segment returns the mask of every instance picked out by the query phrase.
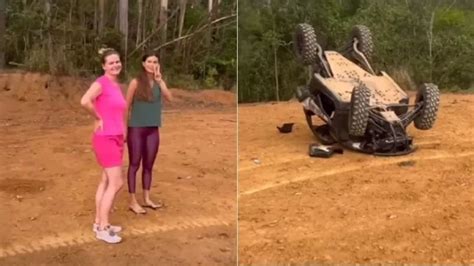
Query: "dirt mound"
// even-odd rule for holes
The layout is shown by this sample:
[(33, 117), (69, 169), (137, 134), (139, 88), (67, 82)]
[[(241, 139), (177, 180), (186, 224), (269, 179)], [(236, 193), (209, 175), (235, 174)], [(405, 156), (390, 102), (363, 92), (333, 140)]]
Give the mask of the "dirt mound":
[(192, 107), (236, 107), (236, 96), (234, 93), (225, 91), (217, 90), (188, 91), (183, 89), (171, 88), (174, 98), (174, 102), (166, 104), (169, 108)]
[(14, 97), (20, 101), (53, 101), (58, 102), (61, 100), (67, 100), (78, 99), (83, 91), (87, 88), (91, 81), (90, 80), (63, 76), (52, 76), (48, 74), (36, 73), (27, 73), (0, 73), (0, 90)]
[[(24, 102), (53, 102), (73, 105), (77, 105), (82, 95), (94, 80), (92, 79), (64, 76), (54, 76), (47, 74), (23, 72), (17, 73), (0, 73), (0, 91), (10, 95), (19, 101)], [(216, 90), (191, 91), (173, 88), (172, 91), (174, 95), (174, 102), (165, 104), (167, 109), (180, 109), (195, 108), (218, 107), (236, 107), (236, 95), (231, 92)], [(126, 91), (127, 84), (121, 84), (124, 94)]]

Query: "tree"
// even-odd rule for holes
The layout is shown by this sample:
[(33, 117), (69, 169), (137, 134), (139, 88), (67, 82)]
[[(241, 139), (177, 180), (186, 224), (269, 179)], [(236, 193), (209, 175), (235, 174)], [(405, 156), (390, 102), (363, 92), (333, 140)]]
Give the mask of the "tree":
[(0, 39), (0, 69), (4, 68), (5, 64), (5, 52), (4, 54), (5, 48), (5, 40), (4, 35), (5, 37), (6, 19), (6, 0), (0, 0), (0, 36), (2, 36)]
[(104, 28), (104, 24), (105, 16), (104, 17), (105, 11), (105, 7), (106, 3), (104, 2), (107, 0), (99, 0), (99, 8), (98, 25), (98, 32), (99, 36), (102, 36)]
[(161, 18), (161, 0), (155, 0), (153, 3), (153, 12), (152, 25), (152, 29), (155, 30), (159, 24), (158, 23)]
[(182, 32), (184, 24), (185, 15), (186, 11), (186, 8), (187, 0), (180, 0), (179, 4), (180, 4), (179, 8), (180, 12), (179, 19), (179, 24), (178, 37), (180, 37), (182, 36)]
[(293, 35), (296, 24), (305, 22), (314, 26), (318, 42), (323, 49), (338, 50), (347, 44), (348, 35), (354, 25), (363, 24), (371, 29), (375, 45), (375, 53), (372, 64), (375, 69), (388, 72), (403, 89), (415, 89), (417, 84), (431, 81), (443, 89), (467, 89), (474, 86), (474, 61), (466, 58), (474, 58), (474, 0), (361, 0), (327, 1), (301, 0), (239, 0), (239, 102), (247, 102), (277, 100), (286, 100), (294, 96), (295, 88), (307, 82), (307, 70), (296, 59), (293, 49)]
[(49, 65), (53, 73), (56, 72), (56, 63), (53, 56), (54, 50), (51, 31), (50, 32), (51, 24), (51, 0), (44, 0), (44, 12), (46, 16), (46, 23), (47, 35), (48, 59)]
[(208, 22), (209, 24), (207, 36), (206, 41), (207, 39), (207, 45), (209, 46), (211, 44), (212, 34), (212, 26), (210, 24), (213, 19), (213, 0), (208, 0)]
[(122, 47), (124, 54), (125, 61), (125, 65), (126, 65), (126, 61), (128, 48), (128, 0), (120, 0), (119, 5), (119, 13), (120, 21), (119, 25), (120, 31), (122, 35)]
[[(230, 89), (235, 84), (236, 52), (236, 0), (223, 1), (219, 6), (214, 6), (220, 16), (209, 24), (208, 3), (202, 0), (160, 1), (161, 0), (139, 1), (75, 0), (60, 1), (46, 0), (21, 0), (8, 2), (6, 8), (8, 24), (0, 41), (4, 41), (5, 61), (12, 62), (8, 66), (65, 75), (95, 76), (102, 73), (97, 51), (104, 46), (119, 49), (122, 55), (125, 78), (135, 75), (139, 70), (140, 52), (145, 46), (149, 49), (154, 49), (162, 54), (166, 51), (166, 57), (161, 59), (167, 80), (171, 86), (188, 87), (223, 87)], [(209, 25), (213, 26), (213, 37), (210, 45), (205, 44)], [(135, 23), (130, 29), (128, 23)]]
[(141, 32), (142, 28), (143, 4), (143, 0), (138, 0), (138, 6), (137, 4), (138, 10), (138, 20), (137, 27), (136, 40), (136, 44), (137, 46), (140, 42), (140, 39), (142, 34)]
[(98, 5), (98, 0), (94, 0), (94, 18), (93, 27), (94, 31), (96, 31), (98, 27), (98, 20), (99, 16), (98, 7), (97, 9)]
[[(161, 28), (161, 37), (160, 41), (164, 44), (167, 40), (167, 32), (168, 6), (168, 0), (161, 0), (160, 13), (159, 21), (160, 21), (159, 27)], [(164, 53), (162, 49), (160, 52), (160, 57), (162, 58), (164, 57)]]

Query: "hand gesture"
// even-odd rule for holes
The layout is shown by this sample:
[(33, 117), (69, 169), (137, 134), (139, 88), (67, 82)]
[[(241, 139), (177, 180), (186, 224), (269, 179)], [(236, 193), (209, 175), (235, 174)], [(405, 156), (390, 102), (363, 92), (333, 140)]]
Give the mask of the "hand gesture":
[(154, 70), (154, 78), (156, 82), (160, 82), (162, 78), (161, 69), (160, 71), (160, 66), (161, 65), (157, 64)]

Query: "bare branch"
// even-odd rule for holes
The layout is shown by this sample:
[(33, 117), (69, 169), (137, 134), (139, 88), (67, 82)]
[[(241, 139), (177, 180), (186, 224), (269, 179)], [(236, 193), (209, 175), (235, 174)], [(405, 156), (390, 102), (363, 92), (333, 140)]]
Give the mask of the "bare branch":
[[(127, 57), (129, 57), (131, 56), (139, 49), (150, 39), (158, 32), (159, 32), (162, 27), (163, 24), (156, 29), (146, 38), (138, 45), (136, 47), (131, 53), (129, 53)], [(176, 15), (179, 8), (176, 8), (172, 13), (170, 17), (169, 15), (166, 21), (167, 22), (171, 19)]]
[(205, 25), (198, 29), (194, 32), (190, 34), (177, 38), (171, 41), (165, 43), (153, 49), (155, 51), (156, 51), (164, 47), (176, 42), (190, 37), (202, 31), (211, 25), (216, 24), (222, 21), (232, 18), (236, 17), (236, 14), (233, 14), (228, 16), (222, 17), (213, 21), (208, 24)]

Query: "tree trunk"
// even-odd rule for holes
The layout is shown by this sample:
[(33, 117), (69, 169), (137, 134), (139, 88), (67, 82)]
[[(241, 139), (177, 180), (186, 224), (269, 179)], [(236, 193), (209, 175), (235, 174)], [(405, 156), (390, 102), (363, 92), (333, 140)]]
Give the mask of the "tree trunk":
[(72, 28), (72, 24), (73, 14), (75, 4), (75, 0), (70, 0), (69, 16), (69, 28)]
[(146, 1), (145, 3), (142, 24), (142, 35), (141, 39), (143, 40), (147, 37), (147, 33), (148, 29), (147, 28), (148, 14), (151, 9), (152, 11), (153, 3), (152, 1)]
[(184, 23), (186, 8), (187, 0), (180, 0), (180, 9), (179, 24), (178, 37), (180, 37), (182, 36), (182, 32)]
[(433, 40), (433, 26), (435, 15), (435, 11), (433, 11), (431, 17), (430, 23), (429, 26), (429, 30), (427, 34), (428, 36), (429, 54), (430, 72), (430, 77), (429, 81), (432, 82), (433, 66), (432, 46)]
[(115, 30), (119, 30), (120, 28), (120, 7), (119, 3), (115, 2), (115, 13), (116, 11), (115, 16), (116, 14), (115, 18), (114, 27)]
[[(172, 27), (172, 34), (171, 39), (175, 39), (178, 33), (179, 27), (179, 15), (173, 20), (174, 24)], [(171, 19), (172, 18), (168, 17), (168, 26), (170, 26)], [(167, 38), (169, 39), (170, 37), (168, 34)], [(179, 11), (179, 8), (176, 9)]]
[[(276, 40), (273, 40), (273, 44), (274, 62), (274, 70), (275, 80), (276, 98), (277, 102), (279, 102), (279, 92), (278, 67), (277, 47), (277, 45)], [(275, 35), (276, 33), (275, 18), (273, 15), (273, 31)]]
[(94, 19), (93, 30), (96, 34), (97, 30), (98, 22), (98, 11), (97, 6), (98, 8), (98, 3), (97, 1), (99, 0), (94, 0)]
[(53, 55), (54, 52), (52, 39), (51, 32), (51, 4), (50, 0), (45, 0), (44, 3), (44, 9), (46, 17), (47, 40), (48, 60), (49, 69), (52, 73), (56, 73), (56, 68)]
[(138, 0), (138, 21), (137, 26), (136, 41), (136, 45), (137, 47), (140, 42), (142, 33), (141, 32), (142, 25), (143, 7), (143, 0)]
[(99, 0), (99, 10), (98, 27), (98, 32), (99, 36), (101, 36), (103, 35), (104, 25), (105, 15), (104, 17), (105, 11), (105, 0)]
[(120, 0), (119, 5), (119, 9), (120, 23), (119, 27), (122, 34), (122, 47), (124, 56), (123, 57), (125, 61), (124, 64), (124, 69), (126, 69), (126, 66), (127, 62), (126, 62), (128, 46), (127, 44), (128, 36), (128, 0)]
[(85, 17), (85, 9), (82, 4), (78, 1), (76, 1), (76, 4), (75, 9), (77, 10), (79, 22), (85, 29), (87, 29), (86, 25), (87, 25)]
[(158, 22), (160, 18), (161, 12), (161, 0), (155, 0), (154, 3), (153, 9), (154, 9), (152, 20), (152, 32), (157, 28)]
[[(212, 21), (213, 13), (213, 0), (208, 0), (208, 22), (210, 23)], [(211, 41), (212, 29), (211, 25), (209, 25), (207, 34), (206, 39), (207, 47), (209, 48), (211, 44)]]
[(0, 69), (4, 68), (5, 66), (5, 40), (4, 35), (5, 37), (6, 21), (6, 0), (0, 0), (0, 37), (1, 35), (0, 42)]
[[(81, 1), (76, 1), (76, 9), (78, 10), (79, 22), (84, 28), (84, 29), (88, 29), (86, 16), (85, 12), (86, 12), (84, 7), (83, 6), (80, 2)], [(84, 30), (82, 36), (82, 55), (84, 56), (88, 54), (87, 45), (87, 30)], [(83, 67), (86, 65), (82, 64), (82, 68)]]
[[(75, 5), (76, 0), (70, 0), (70, 4), (69, 17), (69, 29), (72, 29), (73, 21), (73, 17)], [(68, 38), (69, 44), (72, 44), (72, 34), (69, 34)]]
[[(160, 17), (161, 37), (160, 42), (165, 43), (167, 39), (167, 20), (168, 4), (168, 0), (161, 0)], [(162, 49), (160, 52), (160, 57), (163, 58), (164, 56), (164, 52)]]
[(213, 6), (213, 0), (208, 0), (208, 13), (210, 14), (212, 12)]

